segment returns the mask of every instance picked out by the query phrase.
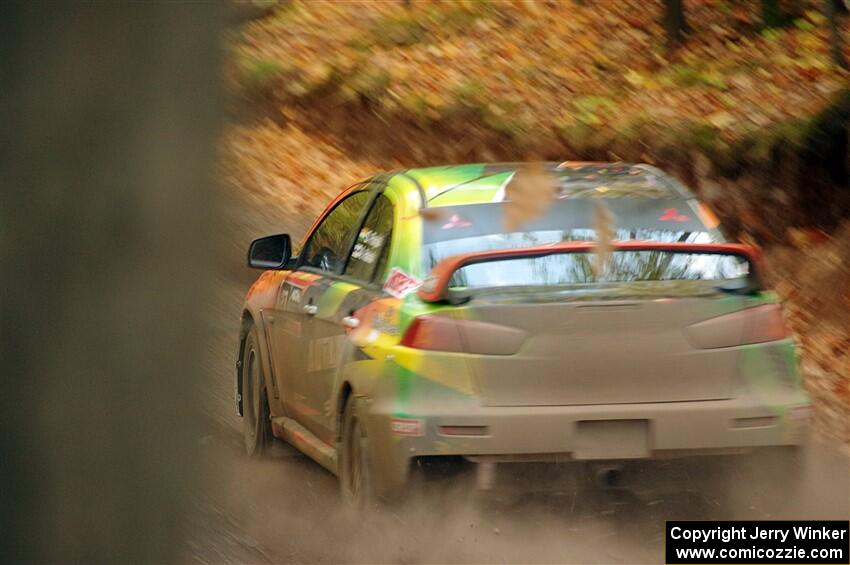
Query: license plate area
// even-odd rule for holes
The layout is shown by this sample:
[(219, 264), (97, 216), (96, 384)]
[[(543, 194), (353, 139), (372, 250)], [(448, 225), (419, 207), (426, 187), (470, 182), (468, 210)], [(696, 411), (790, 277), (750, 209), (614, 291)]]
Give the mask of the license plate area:
[(573, 454), (574, 459), (619, 459), (648, 458), (650, 453), (649, 442), (649, 420), (593, 420), (591, 421), (580, 421), (576, 424), (575, 447)]

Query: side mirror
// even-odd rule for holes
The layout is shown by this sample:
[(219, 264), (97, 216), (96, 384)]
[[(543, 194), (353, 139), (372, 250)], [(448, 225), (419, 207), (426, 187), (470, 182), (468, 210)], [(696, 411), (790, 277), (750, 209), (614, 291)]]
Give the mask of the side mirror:
[(291, 242), (288, 234), (280, 234), (265, 237), (254, 240), (249, 247), (248, 256), (248, 266), (253, 268), (262, 269), (283, 269), (291, 257)]

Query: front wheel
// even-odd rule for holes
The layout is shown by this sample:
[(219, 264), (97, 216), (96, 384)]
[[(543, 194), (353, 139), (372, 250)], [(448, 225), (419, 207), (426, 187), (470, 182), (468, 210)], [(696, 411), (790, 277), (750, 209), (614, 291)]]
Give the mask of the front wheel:
[(259, 350), (255, 333), (252, 328), (247, 337), (243, 353), (242, 395), (243, 403), (243, 435), (247, 454), (251, 457), (260, 457), (267, 451), (272, 442), (272, 436), (270, 416)]
[(343, 417), (341, 455), (339, 479), (343, 501), (359, 510), (371, 505), (375, 502), (371, 468), (371, 461), (368, 436), (362, 418), (358, 400), (354, 397), (350, 397), (345, 405)]

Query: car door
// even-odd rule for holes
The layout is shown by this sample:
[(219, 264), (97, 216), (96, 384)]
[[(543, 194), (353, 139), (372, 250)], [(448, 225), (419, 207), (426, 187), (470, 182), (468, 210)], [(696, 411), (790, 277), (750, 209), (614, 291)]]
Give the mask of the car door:
[(381, 283), (386, 267), (392, 233), (393, 217), (393, 207), (389, 199), (379, 192), (372, 197), (368, 211), (357, 233), (341, 275), (328, 285), (316, 288), (315, 303), (317, 307), (313, 320), (309, 324), (310, 341), (307, 350), (305, 386), (309, 417), (305, 425), (320, 438), (331, 445), (335, 439), (335, 412), (332, 399), (339, 386), (338, 380), (345, 365), (362, 353), (348, 338), (348, 334), (359, 325), (358, 312), (381, 294)]
[(264, 319), (269, 329), (271, 357), (277, 392), (286, 415), (302, 423), (312, 420), (315, 416), (306, 400), (306, 384), (304, 379), (308, 369), (308, 353), (317, 347), (311, 344), (313, 336), (309, 325), (318, 308), (319, 298), (341, 272), (351, 247), (354, 236), (370, 198), (367, 186), (363, 185), (353, 189), (327, 210), (309, 234), (296, 262), (296, 267), (281, 284), (276, 307), (273, 312), (264, 312)]

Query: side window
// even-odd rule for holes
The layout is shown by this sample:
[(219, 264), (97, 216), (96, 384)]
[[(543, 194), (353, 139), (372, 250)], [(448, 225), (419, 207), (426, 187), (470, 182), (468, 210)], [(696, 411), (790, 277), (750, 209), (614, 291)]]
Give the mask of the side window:
[(389, 250), (393, 220), (393, 211), (392, 204), (386, 196), (380, 194), (369, 212), (359, 233), (346, 269), (345, 274), (354, 278), (365, 281), (371, 281), (376, 273), (382, 275), (385, 269)]
[(363, 208), (368, 200), (368, 192), (360, 191), (349, 196), (328, 213), (321, 223), (314, 231), (306, 245), (303, 253), (304, 257), (303, 265), (337, 273), (341, 268), (349, 248), (352, 232), (357, 224)]

